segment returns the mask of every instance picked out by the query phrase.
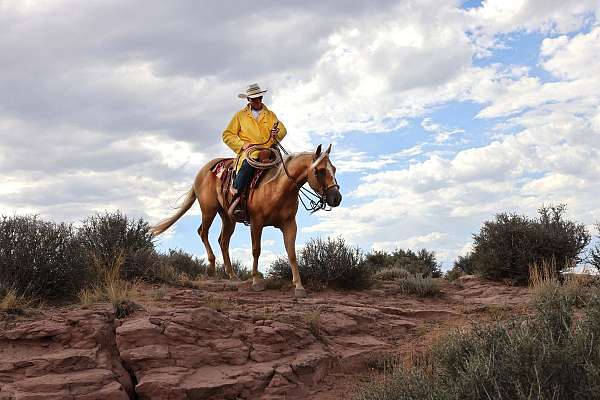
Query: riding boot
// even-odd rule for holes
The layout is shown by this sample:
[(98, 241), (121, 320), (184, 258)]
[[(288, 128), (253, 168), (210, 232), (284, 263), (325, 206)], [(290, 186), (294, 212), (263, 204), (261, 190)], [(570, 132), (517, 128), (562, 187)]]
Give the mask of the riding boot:
[(238, 205), (240, 201), (240, 196), (238, 195), (235, 197), (234, 197), (228, 209), (228, 215), (232, 218), (230, 219), (234, 219), (234, 212)]
[(246, 203), (246, 199), (244, 194), (242, 193), (235, 198), (232, 202), (228, 210), (228, 213), (231, 219), (237, 222), (246, 222), (247, 220)]

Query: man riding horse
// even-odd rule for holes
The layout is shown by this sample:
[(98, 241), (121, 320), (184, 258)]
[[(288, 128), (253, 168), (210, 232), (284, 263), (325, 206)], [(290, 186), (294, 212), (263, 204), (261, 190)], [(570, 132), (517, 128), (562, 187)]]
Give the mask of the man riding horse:
[[(342, 196), (335, 176), (336, 168), (330, 161), (331, 144), (324, 151), (319, 144), (314, 151), (294, 153), (283, 159), (275, 149), (277, 155), (271, 164), (276, 165), (259, 185), (254, 188), (244, 208), (248, 213), (252, 246), (252, 290), (265, 290), (265, 284), (258, 270), (258, 264), (261, 251), (261, 237), (264, 226), (273, 226), (281, 230), (292, 274), (295, 295), (302, 297), (307, 295), (301, 281), (295, 248), (295, 243), (297, 232), (296, 215), (299, 203), (299, 194), (304, 184), (308, 184), (319, 200), (313, 211), (320, 209), (325, 205), (336, 208), (342, 202)], [(221, 217), (221, 233), (218, 241), (222, 253), (224, 266), (230, 279), (237, 278), (232, 266), (229, 251), (230, 240), (238, 220), (228, 212), (225, 196), (228, 173), (220, 174), (217, 166), (230, 163), (231, 159), (217, 158), (208, 162), (200, 169), (177, 211), (171, 216), (159, 222), (150, 229), (153, 234), (158, 235), (165, 231), (187, 212), (195, 202), (199, 203), (201, 211), (201, 222), (198, 233), (205, 247), (209, 265), (208, 274), (214, 277), (216, 269), (216, 258), (209, 241), (209, 230), (216, 215)], [(276, 116), (262, 104), (262, 95), (266, 92), (254, 84), (249, 86), (245, 94), (239, 95), (248, 99), (249, 105), (236, 114), (223, 134), (224, 142), (237, 153), (237, 174), (233, 192), (240, 198), (255, 170), (245, 158), (248, 152), (252, 158), (257, 156), (252, 149), (246, 151), (250, 146), (258, 144), (260, 149), (272, 145), (286, 135), (285, 127), (278, 121)], [(257, 166), (264, 164), (264, 159), (262, 163), (251, 163)], [(266, 153), (271, 153), (270, 149), (263, 149)]]
[[(223, 142), (237, 154), (236, 165), (236, 176), (231, 189), (233, 199), (228, 211), (229, 215), (236, 220), (246, 220), (244, 194), (246, 188), (256, 171), (247, 161), (245, 152), (251, 145), (259, 145), (270, 148), (276, 141), (281, 141), (287, 133), (284, 125), (278, 120), (276, 115), (262, 103), (263, 95), (268, 90), (261, 90), (258, 84), (252, 84), (247, 87), (245, 94), (239, 94), (238, 97), (247, 99), (248, 104), (234, 115), (223, 133)], [(251, 153), (250, 157), (259, 159), (260, 155), (258, 151)]]

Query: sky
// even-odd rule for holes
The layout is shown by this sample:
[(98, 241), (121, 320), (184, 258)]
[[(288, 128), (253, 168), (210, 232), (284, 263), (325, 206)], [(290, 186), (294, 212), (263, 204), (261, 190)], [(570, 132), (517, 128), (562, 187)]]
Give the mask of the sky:
[[(222, 142), (222, 132), (234, 113), (246, 104), (236, 96), (255, 81), (269, 90), (263, 101), (289, 129), (283, 144), (290, 152), (313, 151), (318, 144), (333, 144), (331, 156), (343, 196), (341, 206), (329, 212), (298, 211), (298, 247), (313, 237), (340, 237), (365, 251), (426, 248), (435, 251), (443, 269), (449, 269), (456, 257), (467, 253), (482, 223), (502, 211), (534, 216), (542, 204), (567, 204), (567, 216), (593, 229), (600, 215), (600, 2), (583, 0), (386, 1), (376, 0), (215, 2), (139, 0), (0, 0), (0, 215), (37, 214), (50, 220), (76, 222), (96, 213), (119, 210), (129, 216), (155, 222), (172, 214), (181, 197), (191, 186), (198, 170), (212, 158), (234, 155)], [(206, 253), (196, 232), (201, 220), (197, 204), (156, 242), (161, 251), (176, 247), (201, 257)], [(281, 233), (272, 227), (264, 230), (260, 270), (265, 271), (274, 259), (285, 254)], [(232, 257), (249, 266), (252, 259), (249, 228), (238, 224), (231, 245)], [(218, 217), (210, 232), (215, 250), (220, 226)]]

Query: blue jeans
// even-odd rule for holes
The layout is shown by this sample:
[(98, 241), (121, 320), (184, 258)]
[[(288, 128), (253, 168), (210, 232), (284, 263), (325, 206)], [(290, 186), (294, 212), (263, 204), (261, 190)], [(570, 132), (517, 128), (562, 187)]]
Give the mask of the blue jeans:
[(256, 169), (249, 164), (245, 159), (235, 177), (234, 181), (233, 186), (239, 194), (243, 193), (243, 192), (250, 182), (254, 175)]

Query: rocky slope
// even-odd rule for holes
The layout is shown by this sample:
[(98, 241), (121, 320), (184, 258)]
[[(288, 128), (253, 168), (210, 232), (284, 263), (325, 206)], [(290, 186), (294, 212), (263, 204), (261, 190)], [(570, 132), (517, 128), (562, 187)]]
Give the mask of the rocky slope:
[(436, 338), (453, 327), (488, 318), (493, 312), (512, 312), (526, 302), (527, 290), (485, 282), (473, 277), (462, 277), (457, 284), (443, 283), (443, 295), (434, 299), (423, 299), (398, 294), (393, 283), (381, 283), (372, 289), (364, 291), (310, 293), (307, 299), (295, 299), (290, 291), (271, 290), (260, 293), (249, 292), (248, 283), (231, 283), (224, 281), (208, 281), (196, 289), (169, 288), (159, 301), (151, 286), (141, 290), (138, 302), (145, 308), (118, 321), (109, 306), (100, 304), (86, 310), (69, 307), (48, 309), (18, 317), (0, 316), (0, 400), (19, 399), (334, 399), (349, 391), (366, 370), (366, 361), (386, 352), (408, 357), (422, 350)]

